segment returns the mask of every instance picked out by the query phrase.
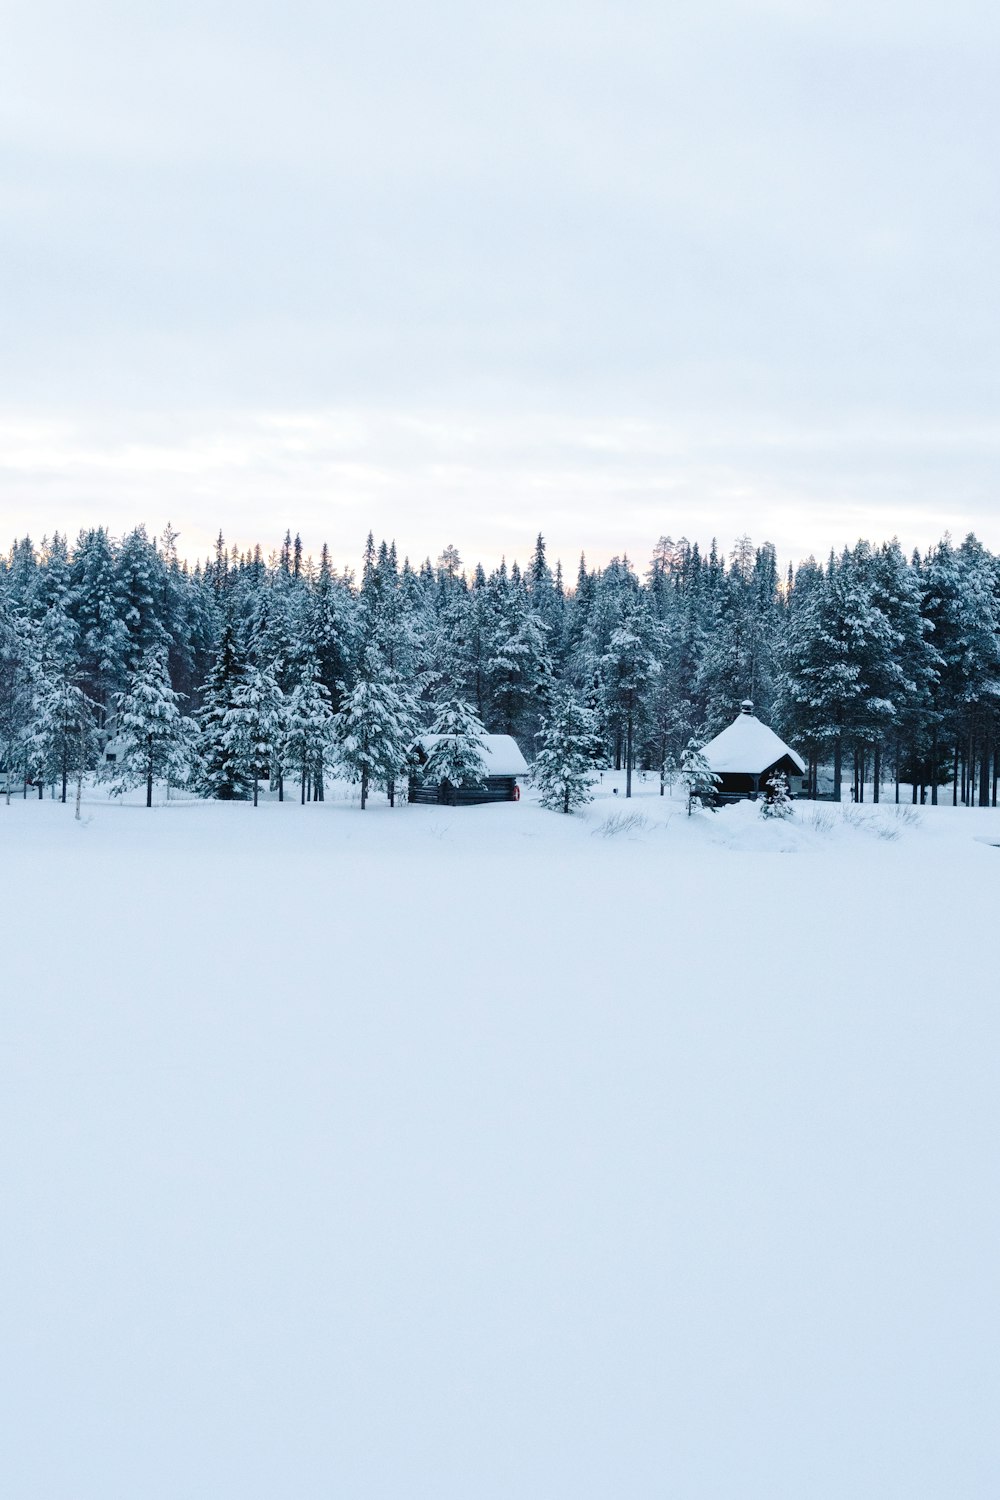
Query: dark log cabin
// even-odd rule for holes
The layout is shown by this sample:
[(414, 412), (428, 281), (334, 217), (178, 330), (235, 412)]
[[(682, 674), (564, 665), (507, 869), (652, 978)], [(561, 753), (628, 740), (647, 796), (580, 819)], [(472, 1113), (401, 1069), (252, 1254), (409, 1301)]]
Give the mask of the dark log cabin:
[[(430, 781), (421, 777), (418, 770), (411, 774), (409, 782), (409, 802), (414, 803), (457, 806), (516, 801), (520, 797), (518, 779), (527, 775), (528, 766), (515, 740), (507, 735), (484, 735), (483, 740), (485, 761), (488, 773), (482, 785), (457, 787), (448, 782)], [(426, 762), (428, 751), (440, 737), (428, 734), (421, 737), (413, 747), (419, 764)]]

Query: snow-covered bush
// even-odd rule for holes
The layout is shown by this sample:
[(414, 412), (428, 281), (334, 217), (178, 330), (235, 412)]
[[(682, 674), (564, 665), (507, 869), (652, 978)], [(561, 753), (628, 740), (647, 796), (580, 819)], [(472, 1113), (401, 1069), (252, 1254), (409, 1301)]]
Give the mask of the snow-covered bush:
[(645, 815), (639, 812), (625, 813), (612, 813), (594, 832), (606, 838), (621, 836), (629, 836), (646, 831), (653, 826), (652, 821)]
[(760, 815), (764, 818), (790, 818), (794, 811), (786, 774), (779, 771), (771, 774), (765, 784), (763, 796), (760, 802)]

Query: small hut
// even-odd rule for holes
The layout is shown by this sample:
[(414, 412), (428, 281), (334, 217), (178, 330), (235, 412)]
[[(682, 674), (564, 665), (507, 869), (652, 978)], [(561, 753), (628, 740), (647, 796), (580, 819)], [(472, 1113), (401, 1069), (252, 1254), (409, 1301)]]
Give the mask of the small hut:
[(703, 747), (703, 755), (712, 771), (719, 777), (718, 801), (727, 802), (756, 797), (772, 773), (782, 772), (786, 775), (791, 795), (800, 797), (804, 792), (805, 764), (798, 754), (783, 742), (776, 733), (753, 714), (753, 703), (746, 699), (741, 706), (741, 712), (731, 724)]
[[(449, 781), (440, 782), (423, 779), (417, 770), (411, 772), (409, 783), (409, 799), (410, 803), (439, 804), (452, 806), (515, 801), (519, 798), (518, 778), (527, 775), (528, 766), (515, 740), (509, 735), (484, 735), (481, 740), (487, 772), (483, 785), (454, 787)], [(415, 742), (414, 753), (419, 766), (424, 764), (432, 747), (445, 736), (425, 733)]]

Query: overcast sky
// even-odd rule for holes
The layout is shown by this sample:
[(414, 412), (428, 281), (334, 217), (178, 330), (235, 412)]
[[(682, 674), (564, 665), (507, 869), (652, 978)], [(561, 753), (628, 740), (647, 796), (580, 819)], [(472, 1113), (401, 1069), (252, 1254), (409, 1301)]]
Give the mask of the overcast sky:
[(338, 560), (356, 559), (369, 526), (418, 558), (452, 540), (469, 561), (526, 555), (539, 528), (568, 564), (625, 550), (643, 565), (658, 535), (772, 539), (786, 558), (896, 532), (907, 547), (972, 528), (1000, 548), (1000, 314), (996, 292), (1000, 254), (1000, 19), (994, 4), (777, 0), (684, 3), (365, 0), (345, 4), (7, 0), (0, 30), (0, 513), (2, 547), (16, 534), (174, 521), (191, 556), (221, 527), (232, 542), (273, 546), (289, 525), (314, 550), (327, 538)]

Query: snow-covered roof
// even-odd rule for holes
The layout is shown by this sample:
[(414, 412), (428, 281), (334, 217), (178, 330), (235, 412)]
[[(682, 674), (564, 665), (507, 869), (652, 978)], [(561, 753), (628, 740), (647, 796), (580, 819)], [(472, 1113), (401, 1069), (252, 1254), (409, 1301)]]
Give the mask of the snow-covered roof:
[[(484, 756), (488, 776), (515, 776), (528, 774), (528, 766), (515, 740), (511, 736), (489, 734), (482, 736)], [(416, 742), (428, 751), (439, 741), (447, 736), (427, 733), (420, 736)]]
[(796, 752), (784, 743), (774, 731), (745, 708), (730, 725), (703, 747), (703, 754), (711, 769), (717, 773), (737, 773), (759, 775), (785, 756), (789, 756), (798, 767), (801, 773), (805, 774), (805, 764)]

